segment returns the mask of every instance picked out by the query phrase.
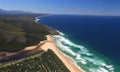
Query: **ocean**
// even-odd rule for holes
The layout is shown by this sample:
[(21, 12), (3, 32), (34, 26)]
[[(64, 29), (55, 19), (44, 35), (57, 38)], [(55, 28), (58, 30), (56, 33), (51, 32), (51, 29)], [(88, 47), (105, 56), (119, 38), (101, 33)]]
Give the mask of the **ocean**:
[(74, 63), (75, 64), (79, 67), (80, 67), (87, 72), (120, 72), (120, 16), (103, 16), (77, 15), (50, 15), (46, 16), (39, 18), (37, 22), (40, 23), (50, 26), (55, 29), (59, 31), (62, 35), (55, 35), (53, 36), (55, 39), (58, 49), (65, 55), (72, 59)]

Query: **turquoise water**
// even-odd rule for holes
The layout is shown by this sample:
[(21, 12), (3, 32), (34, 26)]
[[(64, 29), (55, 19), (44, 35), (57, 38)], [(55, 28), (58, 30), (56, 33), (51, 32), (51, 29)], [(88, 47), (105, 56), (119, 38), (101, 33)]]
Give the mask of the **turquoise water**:
[(119, 54), (120, 50), (119, 51), (120, 45), (119, 47), (120, 35), (120, 17), (113, 17), (95, 16), (86, 16), (68, 15), (52, 15), (50, 16), (42, 17), (38, 22), (45, 24), (54, 28), (60, 31), (61, 31), (62, 35), (54, 36), (55, 39), (59, 50), (64, 54), (72, 59), (77, 66), (80, 67), (87, 72), (120, 72), (120, 58)]
[[(98, 54), (94, 53), (89, 50), (84, 46), (76, 44), (69, 40), (67, 37), (63, 36), (52, 36), (55, 38), (57, 45), (58, 49), (63, 53), (72, 59), (77, 66), (80, 67), (87, 72), (115, 72), (114, 68), (115, 68), (113, 64), (109, 62), (105, 62), (108, 60), (105, 61), (104, 57), (100, 57)], [(117, 72), (119, 72), (118, 69)]]

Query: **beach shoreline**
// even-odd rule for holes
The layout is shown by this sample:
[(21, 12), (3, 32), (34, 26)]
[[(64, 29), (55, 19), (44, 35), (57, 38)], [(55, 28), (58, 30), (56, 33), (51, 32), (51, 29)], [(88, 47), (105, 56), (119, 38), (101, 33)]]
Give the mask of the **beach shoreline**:
[[(26, 47), (24, 47), (26, 48), (18, 52), (13, 53), (9, 53), (9, 54), (8, 58), (10, 56), (14, 56), (15, 55), (16, 57), (17, 53), (19, 56), (19, 53), (26, 51), (30, 51), (31, 52), (27, 52), (31, 54), (32, 53), (36, 53), (36, 51), (41, 51), (41, 50), (45, 52), (47, 52), (49, 49), (52, 50), (63, 63), (70, 71), (71, 72), (86, 72), (83, 70), (74, 63), (72, 59), (64, 54), (60, 51), (58, 49), (55, 42), (54, 38), (50, 35), (46, 35), (47, 39), (48, 40), (40, 41), (41, 42), (37, 45)], [(7, 56), (3, 56), (6, 57), (7, 59)], [(8, 53), (9, 52), (5, 53), (8, 54)]]
[(46, 35), (47, 39), (48, 40), (44, 41), (44, 44), (40, 45), (40, 49), (41, 47), (44, 51), (48, 51), (46, 50), (51, 49), (58, 57), (65, 65), (71, 72), (84, 72), (82, 69), (77, 67), (72, 60), (73, 59), (71, 59), (62, 53), (57, 49), (56, 44), (52, 36), (48, 35)]

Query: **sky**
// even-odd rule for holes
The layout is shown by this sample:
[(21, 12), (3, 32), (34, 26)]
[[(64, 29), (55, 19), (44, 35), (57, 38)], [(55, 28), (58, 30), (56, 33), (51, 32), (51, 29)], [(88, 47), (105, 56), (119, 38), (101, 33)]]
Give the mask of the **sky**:
[(38, 13), (43, 13), (58, 14), (73, 14), (88, 15), (119, 15), (120, 17), (120, 0), (0, 0), (0, 9), (11, 10), (19, 10), (30, 11)]

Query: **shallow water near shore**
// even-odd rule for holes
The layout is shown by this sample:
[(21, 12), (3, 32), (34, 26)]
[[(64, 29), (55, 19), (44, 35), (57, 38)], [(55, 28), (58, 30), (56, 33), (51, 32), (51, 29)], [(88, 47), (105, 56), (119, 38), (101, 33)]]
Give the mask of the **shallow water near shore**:
[(93, 53), (89, 50), (83, 46), (82, 45), (78, 45), (72, 42), (67, 38), (66, 38), (63, 36), (54, 36), (55, 40), (57, 44), (58, 49), (63, 53), (72, 59), (76, 65), (80, 67), (87, 72), (110, 72), (114, 71), (114, 65), (111, 64), (113, 63), (105, 62), (104, 59), (100, 58), (99, 56), (94, 53)]
[[(60, 31), (61, 31), (62, 35), (56, 36), (54, 36), (55, 40), (57, 44), (58, 49), (63, 53), (72, 59), (77, 66), (80, 67), (87, 72), (120, 72), (120, 68), (119, 64), (120, 56), (117, 55), (118, 52), (119, 54), (119, 44), (118, 44), (120, 39), (119, 36), (120, 28), (119, 30), (120, 24), (119, 26), (120, 21), (120, 17), (113, 17), (95, 16), (86, 16), (68, 15), (49, 15), (51, 16), (47, 16), (40, 18), (41, 19), (37, 22), (42, 23), (48, 25)], [(113, 48), (114, 47), (116, 48)]]

